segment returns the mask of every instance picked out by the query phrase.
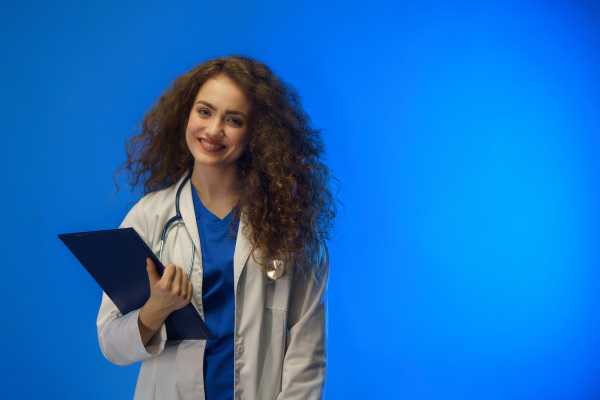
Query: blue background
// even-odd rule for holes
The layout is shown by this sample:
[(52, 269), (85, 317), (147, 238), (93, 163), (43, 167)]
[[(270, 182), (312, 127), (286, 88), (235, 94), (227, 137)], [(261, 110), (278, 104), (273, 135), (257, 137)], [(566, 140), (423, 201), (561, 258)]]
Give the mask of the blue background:
[(346, 204), (338, 220), (339, 234), (331, 245), (328, 399), (600, 399), (600, 179), (600, 8), (595, 1), (321, 1), (157, 2), (24, 1), (4, 1), (0, 9), (0, 70), (2, 205), (2, 254), (0, 398), (127, 399), (133, 395), (139, 365), (118, 368), (104, 359), (97, 344), (95, 321), (102, 292), (55, 235), (59, 233), (118, 227), (133, 198), (126, 189), (114, 196), (113, 173), (124, 159), (124, 142), (155, 99), (175, 77), (208, 58), (234, 53), (259, 58), (298, 89), (315, 125), (323, 129), (331, 167), (342, 183), (339, 198)]

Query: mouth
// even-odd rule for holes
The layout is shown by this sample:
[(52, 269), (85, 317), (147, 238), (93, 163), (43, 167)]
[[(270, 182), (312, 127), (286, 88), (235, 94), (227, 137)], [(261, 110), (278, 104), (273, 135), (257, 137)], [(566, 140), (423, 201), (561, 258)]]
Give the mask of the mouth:
[(199, 138), (197, 139), (203, 149), (210, 152), (217, 152), (222, 150), (226, 148), (227, 147), (213, 140), (205, 138)]

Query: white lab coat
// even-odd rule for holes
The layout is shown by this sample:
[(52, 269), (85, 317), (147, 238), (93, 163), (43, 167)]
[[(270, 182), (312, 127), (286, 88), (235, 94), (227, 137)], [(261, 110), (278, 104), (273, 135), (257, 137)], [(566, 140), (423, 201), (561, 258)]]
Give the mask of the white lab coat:
[[(245, 225), (242, 217), (237, 237), (234, 258), (235, 316), (234, 394), (236, 399), (262, 400), (275, 399), (319, 399), (323, 396), (326, 366), (326, 284), (328, 272), (328, 260), (325, 256), (318, 278), (285, 275), (273, 282), (268, 282), (263, 272), (250, 253), (252, 246), (243, 233)], [(106, 358), (117, 365), (128, 365), (138, 361), (142, 361), (134, 399), (204, 399), (203, 358), (206, 340), (167, 341), (164, 324), (145, 347), (141, 342), (137, 322), (139, 309), (123, 316), (111, 300), (104, 294), (97, 321), (100, 347)], [(192, 302), (202, 316), (202, 262), (200, 242), (192, 199), (192, 185), (188, 179), (180, 194), (180, 208), (183, 221), (170, 230), (163, 252), (163, 262), (180, 266), (186, 272), (190, 265), (193, 240), (196, 250), (191, 277), (194, 292)], [(175, 215), (175, 195), (183, 178), (174, 186), (148, 195), (138, 202), (127, 215), (120, 227), (133, 227), (154, 252), (158, 254), (162, 229), (168, 219)]]

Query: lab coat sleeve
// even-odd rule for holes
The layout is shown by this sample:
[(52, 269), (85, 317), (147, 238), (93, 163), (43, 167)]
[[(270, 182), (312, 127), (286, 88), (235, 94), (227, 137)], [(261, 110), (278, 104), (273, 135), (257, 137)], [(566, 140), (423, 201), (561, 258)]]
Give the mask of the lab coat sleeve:
[(318, 273), (315, 277), (309, 276), (304, 277), (297, 273), (294, 278), (288, 313), (288, 319), (287, 348), (283, 363), (282, 380), (282, 390), (277, 400), (305, 399), (319, 399), (323, 398), (326, 370), (326, 302), (327, 292), (326, 288), (329, 264), (327, 251), (325, 250), (321, 266)]
[[(124, 366), (153, 357), (163, 351), (166, 341), (166, 329), (164, 324), (151, 339), (145, 347), (142, 343), (138, 326), (138, 319), (139, 309), (124, 315), (120, 313), (118, 309), (104, 292), (97, 320), (98, 337), (101, 350), (105, 357), (114, 364)], [(144, 216), (142, 199), (127, 215), (120, 228), (133, 227), (146, 242), (147, 231), (147, 220)]]

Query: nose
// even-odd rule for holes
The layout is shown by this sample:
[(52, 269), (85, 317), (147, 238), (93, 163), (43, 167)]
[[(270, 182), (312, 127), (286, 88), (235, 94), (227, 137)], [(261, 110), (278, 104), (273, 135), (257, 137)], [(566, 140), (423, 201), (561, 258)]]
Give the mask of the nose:
[(205, 128), (205, 133), (211, 138), (215, 139), (219, 139), (223, 137), (224, 135), (223, 128), (221, 122), (219, 118), (212, 118)]

